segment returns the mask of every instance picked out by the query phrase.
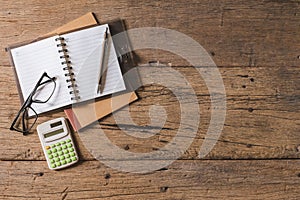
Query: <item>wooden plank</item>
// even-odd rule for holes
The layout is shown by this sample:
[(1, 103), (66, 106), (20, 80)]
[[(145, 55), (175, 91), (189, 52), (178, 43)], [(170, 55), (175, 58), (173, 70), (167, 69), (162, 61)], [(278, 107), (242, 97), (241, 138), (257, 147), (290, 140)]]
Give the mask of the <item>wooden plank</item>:
[(76, 166), (62, 171), (52, 171), (48, 169), (44, 161), (16, 161), (12, 162), (8, 161), (4, 161), (0, 162), (0, 199), (7, 199), (112, 199), (202, 199), (206, 198), (219, 199), (299, 199), (299, 191), (300, 187), (299, 170), (300, 160), (246, 160), (232, 161), (228, 160), (218, 161), (197, 161), (176, 161), (168, 167), (163, 170), (153, 172), (145, 174), (137, 174), (120, 172), (107, 167), (97, 161), (89, 161), (83, 162)]
[[(300, 127), (299, 108), (299, 67), (275, 67), (270, 71), (268, 67), (240, 67), (221, 67), (220, 72), (224, 81), (227, 97), (227, 115), (224, 128), (217, 144), (213, 150), (206, 158), (215, 159), (229, 158), (238, 159), (254, 158), (258, 159), (271, 158), (298, 158), (300, 141), (299, 134)], [(162, 147), (176, 135), (180, 121), (180, 108), (177, 98), (168, 90), (161, 86), (153, 84), (145, 87), (138, 92), (140, 100), (130, 106), (131, 116), (136, 125), (124, 124), (127, 131), (136, 132), (144, 131), (146, 135), (152, 127), (145, 128), (149, 122), (148, 110), (152, 105), (157, 104), (164, 106), (169, 117), (161, 132), (148, 141), (130, 137), (120, 130), (114, 120), (112, 115), (101, 121), (101, 127), (113, 142), (121, 148), (136, 152), (147, 152), (154, 151)], [(6, 84), (14, 82), (11, 68), (3, 67), (4, 71), (0, 75), (0, 97), (1, 101), (0, 124), (1, 133), (0, 138), (0, 160), (43, 160), (44, 158), (38, 138), (36, 133), (25, 137), (8, 130), (10, 124), (19, 108), (17, 89), (14, 84)], [(191, 147), (182, 155), (181, 159), (196, 159), (210, 122), (211, 112), (209, 94), (204, 82), (193, 67), (175, 67), (174, 69), (182, 73), (194, 89), (198, 99), (201, 118), (198, 132)], [(76, 137), (83, 161), (93, 159), (76, 133)], [(40, 117), (39, 123), (55, 117), (64, 116), (62, 112)], [(172, 81), (172, 77), (160, 72), (163, 79), (169, 76), (168, 80)], [(100, 127), (96, 124), (86, 130), (92, 130)], [(182, 94), (191, 95), (184, 90)], [(155, 68), (162, 72), (164, 68)]]
[[(218, 67), (219, 73), (221, 74), (224, 84), (227, 97), (232, 95), (241, 96), (253, 95), (260, 96), (275, 96), (279, 98), (288, 96), (291, 98), (298, 96), (300, 91), (299, 86), (299, 77), (300, 69), (298, 66), (290, 67), (283, 66), (277, 67), (275, 65), (272, 69), (265, 67)], [(173, 67), (173, 69), (181, 73), (184, 77), (191, 85), (197, 93), (199, 95), (209, 95), (209, 93), (205, 81), (197, 69), (201, 69), (202, 68), (186, 67)], [(1, 77), (0, 84), (1, 88), (0, 92), (1, 98), (6, 99), (9, 97), (14, 99), (9, 99), (15, 101), (16, 91), (15, 80), (12, 68), (7, 66), (0, 66), (2, 70), (0, 76)], [(171, 76), (163, 67), (146, 67), (140, 66), (139, 69), (142, 78), (148, 77), (148, 72), (157, 72), (154, 76), (159, 76), (165, 79), (169, 79), (170, 81), (174, 81)], [(217, 78), (213, 76), (212, 78)]]
[[(20, 1), (12, 3), (1, 1), (0, 18), (1, 23), (0, 38), (0, 48), (3, 49), (10, 44), (35, 38), (48, 32), (63, 24), (72, 20), (90, 11), (94, 11), (100, 21), (108, 21), (119, 18), (125, 19), (128, 29), (144, 27), (162, 27), (178, 31), (190, 37), (202, 45), (213, 57), (218, 66), (299, 66), (300, 38), (298, 34), (300, 30), (300, 17), (299, 10), (300, 6), (298, 1), (265, 1), (223, 0), (219, 1), (207, 0), (202, 1), (192, 0), (188, 4), (184, 1), (162, 1), (154, 2), (150, 0), (139, 1), (135, 0), (127, 1), (122, 0), (114, 1), (79, 1), (71, 3), (62, 1), (55, 3), (43, 0), (41, 1), (27, 1), (25, 10), (19, 8), (24, 6), (24, 2)], [(140, 62), (145, 63), (151, 60), (158, 60), (180, 66), (187, 65), (184, 60), (169, 53), (155, 50), (139, 51)], [(0, 56), (2, 65), (9, 65), (7, 54), (2, 50)]]

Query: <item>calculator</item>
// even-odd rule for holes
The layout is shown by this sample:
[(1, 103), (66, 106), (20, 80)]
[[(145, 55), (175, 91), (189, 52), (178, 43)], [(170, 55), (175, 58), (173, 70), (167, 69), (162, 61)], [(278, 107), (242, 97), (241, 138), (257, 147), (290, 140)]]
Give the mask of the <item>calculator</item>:
[(37, 130), (39, 137), (48, 165), (49, 169), (56, 170), (68, 167), (78, 162), (78, 155), (75, 148), (73, 140), (71, 136), (70, 130), (64, 117), (60, 117), (43, 123), (37, 126)]

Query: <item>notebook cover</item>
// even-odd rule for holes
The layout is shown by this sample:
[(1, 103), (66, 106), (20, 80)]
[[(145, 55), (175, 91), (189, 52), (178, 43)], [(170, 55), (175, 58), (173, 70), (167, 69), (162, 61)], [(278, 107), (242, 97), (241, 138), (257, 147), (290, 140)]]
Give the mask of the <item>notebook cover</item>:
[[(137, 100), (138, 98), (135, 92), (130, 92), (124, 94), (107, 98), (91, 103), (87, 103), (83, 105), (76, 106), (73, 108), (68, 109), (64, 110), (64, 111), (72, 126), (75, 131), (77, 131), (102, 118), (123, 107)], [(112, 106), (112, 101), (113, 103), (113, 109)]]
[(44, 37), (50, 36), (56, 34), (61, 34), (67, 32), (77, 30), (86, 27), (98, 24), (96, 18), (95, 18), (93, 13), (91, 12), (90, 12), (86, 14), (60, 27), (59, 27), (51, 32), (50, 32), (43, 36), (46, 36)]

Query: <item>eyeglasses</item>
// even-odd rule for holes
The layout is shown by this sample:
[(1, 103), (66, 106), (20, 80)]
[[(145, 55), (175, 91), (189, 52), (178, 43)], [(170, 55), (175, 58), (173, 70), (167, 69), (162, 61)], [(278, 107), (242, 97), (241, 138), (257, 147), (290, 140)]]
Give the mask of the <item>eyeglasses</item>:
[[(48, 102), (49, 100), (52, 96), (56, 87), (55, 78), (56, 77), (51, 77), (45, 72), (44, 72), (38, 81), (33, 90), (29, 95), (25, 102), (23, 104), (17, 115), (13, 121), (11, 125), (10, 130), (18, 131), (19, 132), (23, 133), (23, 135), (27, 135), (30, 131), (36, 122), (38, 117), (38, 115), (36, 111), (32, 108), (32, 104), (35, 103), (40, 104)], [(30, 115), (30, 120), (29, 118)]]

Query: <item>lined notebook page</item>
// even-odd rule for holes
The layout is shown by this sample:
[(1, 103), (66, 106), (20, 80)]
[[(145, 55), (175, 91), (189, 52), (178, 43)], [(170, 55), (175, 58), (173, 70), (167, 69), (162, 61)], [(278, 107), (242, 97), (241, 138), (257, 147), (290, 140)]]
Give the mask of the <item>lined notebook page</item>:
[(87, 100), (121, 91), (126, 89), (120, 68), (117, 58), (114, 46), (111, 39), (109, 46), (109, 52), (107, 56), (108, 61), (107, 64), (107, 71), (104, 90), (102, 94), (97, 94), (98, 77), (100, 72), (101, 66), (102, 45), (104, 41), (104, 34), (108, 25), (102, 25), (78, 31), (63, 35), (62, 36), (65, 40), (72, 65), (75, 76), (77, 87), (81, 101)]
[[(98, 78), (101, 66), (102, 44), (104, 40), (104, 33), (108, 25), (102, 25), (62, 35), (61, 37), (65, 38), (66, 48), (71, 61), (72, 71), (75, 75), (75, 82), (79, 91), (80, 102), (124, 90), (126, 89), (117, 58), (114, 47), (111, 40), (108, 58), (108, 66), (104, 90), (102, 94), (97, 94), (96, 90), (98, 83)], [(55, 36), (45, 39), (23, 46), (11, 49), (11, 51), (23, 97), (25, 101), (43, 73), (46, 72), (51, 77), (56, 77), (56, 88), (53, 95), (47, 103), (43, 104), (32, 104), (33, 109), (39, 114), (48, 111), (66, 106), (76, 102), (72, 101), (69, 88), (70, 83), (65, 82), (69, 78), (65, 76), (64, 65), (62, 65), (61, 53), (58, 52), (57, 42), (54, 40), (60, 36)], [(39, 91), (39, 96), (50, 93), (46, 87)], [(28, 113), (31, 115), (34, 113)]]
[[(58, 36), (48, 38), (23, 46), (12, 49), (11, 48), (11, 52), (19, 81), (20, 86), (22, 93), (24, 101), (25, 101), (43, 73), (43, 72), (47, 72), (50, 77), (56, 77), (56, 88), (53, 95), (47, 103), (43, 104), (32, 104), (33, 108), (38, 114), (44, 112), (61, 107), (67, 105), (71, 103), (70, 96), (68, 92), (63, 70), (62, 69), (61, 61), (59, 58), (58, 50), (56, 46), (55, 38)], [(41, 96), (51, 93), (46, 89), (50, 89), (46, 87), (40, 90), (38, 95)]]

